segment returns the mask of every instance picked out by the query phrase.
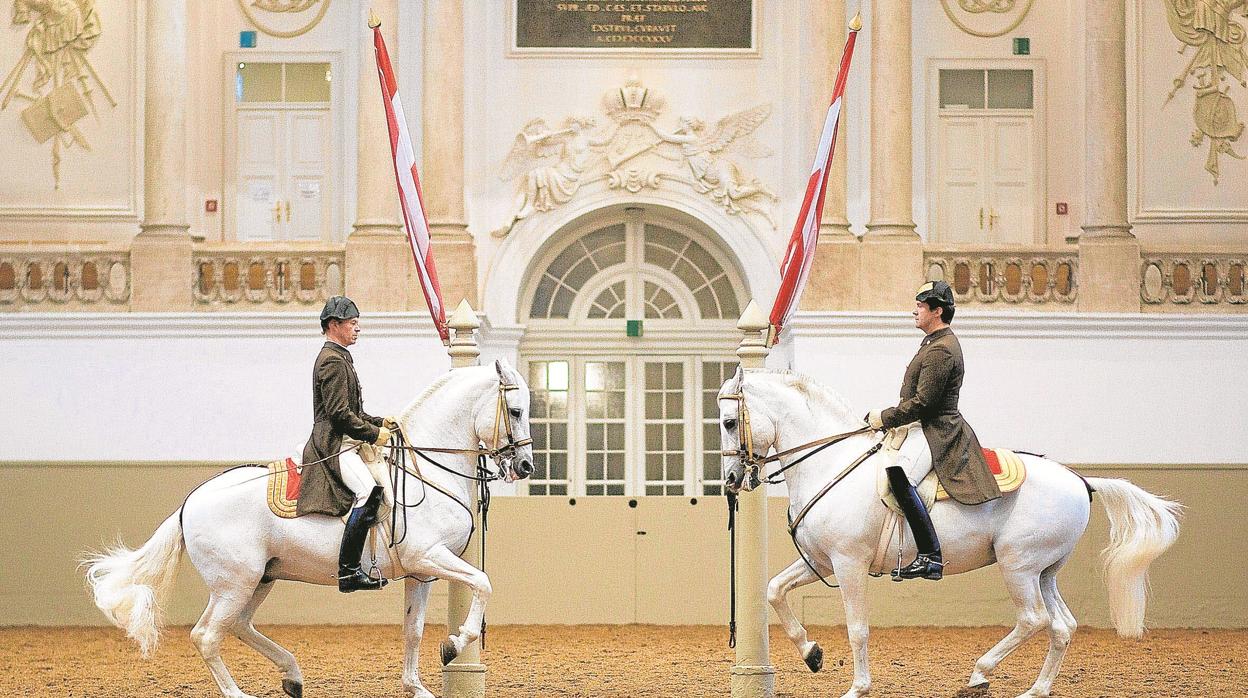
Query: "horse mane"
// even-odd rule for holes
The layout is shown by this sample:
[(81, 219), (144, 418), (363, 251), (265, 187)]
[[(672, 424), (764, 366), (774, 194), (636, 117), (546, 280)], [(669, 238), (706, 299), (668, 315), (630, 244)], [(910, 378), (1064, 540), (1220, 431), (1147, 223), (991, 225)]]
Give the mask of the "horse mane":
[(764, 369), (757, 372), (764, 375), (775, 376), (783, 380), (784, 384), (810, 399), (824, 403), (831, 410), (836, 411), (851, 419), (856, 419), (853, 408), (842, 395), (824, 386), (805, 374), (789, 369)]
[(440, 376), (431, 383), (399, 413), (397, 419), (401, 422), (406, 422), (407, 418), (438, 390), (442, 388), (456, 375), (454, 371), (449, 371)]

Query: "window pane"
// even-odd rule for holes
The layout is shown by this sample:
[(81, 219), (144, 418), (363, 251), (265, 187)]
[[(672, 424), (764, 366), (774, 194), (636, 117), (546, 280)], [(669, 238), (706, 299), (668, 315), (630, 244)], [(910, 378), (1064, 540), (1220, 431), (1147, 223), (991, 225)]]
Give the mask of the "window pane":
[(988, 70), (987, 82), (988, 88), (988, 107), (1003, 109), (1033, 109), (1033, 70)]
[(586, 441), (585, 446), (587, 467), (586, 474), (587, 494), (623, 494), (625, 477), (625, 432), (624, 387), (626, 366), (624, 362), (590, 361), (585, 364)]
[(256, 63), (242, 62), (237, 71), (242, 83), (242, 102), (280, 102), (282, 98), (282, 63)]
[(329, 102), (331, 98), (330, 92), (332, 76), (329, 63), (289, 63), (284, 65), (286, 73), (285, 88), (285, 102)]
[(939, 73), (940, 108), (958, 108), (983, 109), (985, 105), (984, 84), (984, 70), (949, 70), (941, 69)]
[(567, 490), (568, 475), (567, 468), (567, 420), (566, 408), (568, 384), (567, 379), (568, 365), (566, 361), (531, 361), (528, 368), (529, 385), (532, 397), (532, 410), (530, 417), (535, 469), (529, 480), (529, 494), (564, 494)]

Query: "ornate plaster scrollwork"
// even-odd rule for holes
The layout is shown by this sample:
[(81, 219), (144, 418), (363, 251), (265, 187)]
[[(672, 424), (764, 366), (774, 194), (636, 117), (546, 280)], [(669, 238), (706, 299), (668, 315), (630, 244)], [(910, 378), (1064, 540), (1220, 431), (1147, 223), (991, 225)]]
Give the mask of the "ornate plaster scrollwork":
[[(93, 94), (97, 86), (110, 107), (118, 105), (90, 62), (88, 54), (103, 33), (93, 0), (13, 0), (13, 25), (30, 25), (24, 41), (25, 51), (0, 84), (0, 110), (6, 109), (14, 98), (28, 104), (21, 111), (22, 122), (33, 137), (40, 143), (52, 142), (52, 167), (55, 187), (59, 188), (61, 150), (76, 145), (89, 152), (90, 146), (77, 123), (90, 113), (98, 116)], [(29, 83), (24, 82), (28, 74), (32, 77)]]
[[(306, 33), (318, 25), (324, 17), (330, 4), (330, 0), (238, 0), (240, 8), (250, 23), (265, 34), (278, 38), (292, 38)], [(271, 26), (258, 20), (251, 8), (282, 16), (296, 17), (302, 14), (310, 14), (310, 10), (317, 8), (315, 15), (308, 21), (289, 29)]]
[(1176, 38), (1184, 44), (1180, 52), (1186, 53), (1189, 46), (1195, 48), (1194, 56), (1173, 83), (1174, 87), (1166, 98), (1166, 104), (1193, 78), (1196, 95), (1193, 115), (1196, 128), (1189, 139), (1194, 147), (1198, 147), (1208, 138), (1209, 150), (1205, 168), (1212, 176), (1216, 187), (1220, 176), (1219, 156), (1223, 154), (1242, 160), (1246, 157), (1235, 152), (1231, 146), (1243, 135), (1244, 123), (1238, 120), (1235, 103), (1229, 95), (1228, 77), (1234, 78), (1243, 86), (1248, 86), (1245, 80), (1248, 58), (1244, 51), (1245, 27), (1230, 18), (1234, 10), (1243, 8), (1244, 16), (1248, 17), (1247, 0), (1165, 0), (1168, 24)]
[[(941, 5), (949, 20), (965, 33), (979, 37), (988, 38), (997, 37), (1013, 31), (1025, 20), (1035, 0), (1026, 0), (1020, 5), (1017, 0), (957, 0), (957, 7), (968, 16), (958, 17), (958, 11), (951, 7), (948, 0), (941, 0)], [(1006, 24), (985, 22), (977, 18), (999, 15)], [(974, 21), (984, 26), (972, 27), (967, 21)]]
[(585, 116), (567, 117), (556, 130), (540, 118), (529, 121), (517, 136), (499, 174), (503, 181), (520, 180), (512, 219), (494, 234), (505, 235), (518, 220), (568, 203), (582, 186), (592, 181), (605, 180), (608, 187), (636, 193), (645, 188), (661, 188), (666, 181), (683, 182), (734, 214), (757, 214), (776, 227), (770, 211), (778, 198), (743, 166), (739, 159), (768, 157), (771, 151), (753, 139), (753, 132), (769, 117), (771, 105), (762, 105), (722, 117), (709, 129), (701, 119), (682, 115), (671, 130), (654, 125), (666, 107), (666, 100), (632, 79), (625, 86), (607, 92), (602, 103), (610, 123), (599, 128), (597, 119)]

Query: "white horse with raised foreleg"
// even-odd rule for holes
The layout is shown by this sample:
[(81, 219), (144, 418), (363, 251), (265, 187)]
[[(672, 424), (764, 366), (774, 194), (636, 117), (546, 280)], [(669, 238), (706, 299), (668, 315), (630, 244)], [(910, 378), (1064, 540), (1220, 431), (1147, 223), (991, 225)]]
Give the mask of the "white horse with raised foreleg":
[[(1048, 696), (1077, 623), (1058, 591), (1056, 574), (1070, 557), (1090, 518), (1090, 492), (1082, 479), (1061, 464), (1041, 457), (1019, 454), (1026, 464), (1027, 478), (1019, 490), (976, 507), (945, 500), (930, 509), (945, 558), (944, 574), (956, 574), (999, 563), (1007, 589), (1018, 610), (1015, 628), (976, 662), (968, 686), (987, 687), (989, 674), (1015, 649), (1037, 632), (1048, 631), (1049, 650), (1037, 681), (1020, 698)], [(841, 590), (855, 677), (844, 698), (867, 696), (871, 685), (867, 651), (868, 629), (865, 584), (880, 550), (883, 529), (890, 514), (877, 493), (877, 454), (845, 472), (879, 440), (875, 434), (863, 433), (839, 441), (785, 472), (792, 518), (811, 506), (796, 528), (796, 542), (821, 575), (835, 574)], [(865, 426), (840, 396), (802, 376), (784, 372), (739, 370), (719, 391), (724, 478), (732, 493), (757, 486), (756, 466), (771, 447), (780, 453), (831, 436), (860, 430)], [(1110, 524), (1110, 544), (1103, 553), (1112, 619), (1120, 636), (1139, 637), (1143, 632), (1148, 567), (1178, 536), (1181, 507), (1121, 479), (1087, 478), (1106, 508)], [(787, 602), (787, 593), (819, 578), (800, 557), (771, 580), (766, 593), (786, 632), (812, 671), (822, 667), (822, 650), (809, 637)], [(895, 560), (899, 551), (894, 537), (881, 559)], [(917, 555), (912, 541), (900, 553), (907, 561)], [(804, 455), (796, 452), (779, 460), (787, 464)], [(820, 498), (820, 493), (843, 472), (843, 477)]]
[[(229, 470), (196, 489), (137, 551), (118, 546), (84, 560), (96, 604), (110, 620), (137, 641), (145, 657), (156, 647), (163, 621), (158, 599), (172, 584), (183, 548), (211, 591), (207, 607), (190, 634), (224, 697), (252, 698), (240, 690), (222, 660), (218, 648), (228, 632), (272, 661), (282, 673), (282, 689), (293, 698), (302, 697), (303, 677), (294, 655), (254, 629), (252, 616), (279, 579), (333, 586), (337, 584), (337, 557), (344, 523), (333, 516), (309, 515), (293, 519), (278, 518), (268, 508), (266, 471), (249, 466)], [(392, 551), (376, 545), (379, 568), (407, 573), (403, 686), (408, 697), (433, 698), (418, 676), (418, 655), (430, 582), (419, 580), (435, 577), (468, 584), (474, 595), (465, 623), (442, 645), (443, 664), (480, 637), (484, 608), (492, 590), (487, 575), (458, 557), (470, 538), (473, 520), (469, 511), (478, 443), (491, 444), (504, 480), (523, 479), (533, 471), (529, 424), (529, 391), (522, 377), (504, 363), (496, 362), (493, 367), (456, 368), (434, 383), (396, 418), (412, 445), (470, 450), (474, 452), (435, 456), (454, 473), (424, 465), (419, 479), (409, 470), (398, 474), (405, 482), (408, 507), (399, 499), (399, 545)]]

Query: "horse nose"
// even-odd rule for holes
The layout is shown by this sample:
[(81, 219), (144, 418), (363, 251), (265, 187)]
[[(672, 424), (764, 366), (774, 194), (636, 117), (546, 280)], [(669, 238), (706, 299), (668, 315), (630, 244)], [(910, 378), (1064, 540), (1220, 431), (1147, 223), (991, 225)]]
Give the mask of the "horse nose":
[(527, 460), (522, 460), (517, 467), (517, 471), (522, 479), (530, 476), (533, 471), (533, 465), (531, 461)]

